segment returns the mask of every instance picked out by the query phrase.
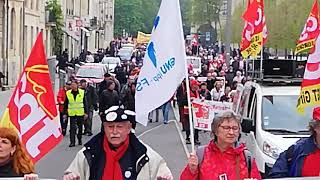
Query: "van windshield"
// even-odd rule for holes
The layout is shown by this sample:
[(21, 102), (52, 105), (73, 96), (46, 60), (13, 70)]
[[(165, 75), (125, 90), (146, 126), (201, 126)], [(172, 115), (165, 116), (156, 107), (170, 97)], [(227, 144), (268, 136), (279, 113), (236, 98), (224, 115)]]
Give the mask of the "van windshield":
[(276, 96), (263, 96), (262, 103), (262, 128), (267, 131), (273, 132), (279, 134), (283, 134), (302, 133), (304, 134), (308, 132), (308, 123), (312, 117), (311, 113), (313, 108), (305, 108), (305, 114), (301, 115), (297, 112), (296, 107), (298, 96), (294, 95), (278, 95)]

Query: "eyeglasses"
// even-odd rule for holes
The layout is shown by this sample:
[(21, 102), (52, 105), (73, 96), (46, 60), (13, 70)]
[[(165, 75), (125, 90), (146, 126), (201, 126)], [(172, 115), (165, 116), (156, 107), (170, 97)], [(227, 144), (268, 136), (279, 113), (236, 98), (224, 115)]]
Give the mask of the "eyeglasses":
[(232, 129), (234, 132), (238, 132), (240, 130), (239, 126), (220, 126), (222, 125), (218, 126), (221, 127), (224, 131), (228, 132)]

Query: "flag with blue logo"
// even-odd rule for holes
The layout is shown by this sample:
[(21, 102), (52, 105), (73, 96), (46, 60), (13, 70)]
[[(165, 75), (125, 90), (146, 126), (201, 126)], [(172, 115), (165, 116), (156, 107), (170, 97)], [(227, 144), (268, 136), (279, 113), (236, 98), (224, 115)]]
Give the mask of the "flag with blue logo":
[(177, 88), (185, 77), (186, 75), (186, 64), (185, 43), (183, 35), (182, 23), (181, 18), (179, 0), (162, 0), (162, 2), (157, 16), (154, 21), (153, 29), (151, 35), (151, 39), (147, 47), (146, 54), (144, 58), (143, 65), (140, 72), (136, 87), (135, 103), (136, 121), (144, 125), (147, 125), (148, 119), (148, 113), (165, 103), (172, 97)]

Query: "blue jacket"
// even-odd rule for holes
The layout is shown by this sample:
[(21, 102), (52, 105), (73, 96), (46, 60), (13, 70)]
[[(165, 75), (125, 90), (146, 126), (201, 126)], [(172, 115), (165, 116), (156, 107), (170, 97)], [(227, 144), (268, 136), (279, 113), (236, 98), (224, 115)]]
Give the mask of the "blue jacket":
[(315, 139), (312, 135), (308, 138), (303, 138), (298, 141), (288, 149), (293, 148), (292, 155), (292, 159), (289, 164), (288, 162), (287, 155), (287, 150), (281, 153), (279, 157), (275, 163), (269, 175), (272, 178), (294, 177), (301, 177), (301, 173), (304, 162), (305, 157), (312, 153), (313, 152), (317, 149), (317, 147), (315, 143)]

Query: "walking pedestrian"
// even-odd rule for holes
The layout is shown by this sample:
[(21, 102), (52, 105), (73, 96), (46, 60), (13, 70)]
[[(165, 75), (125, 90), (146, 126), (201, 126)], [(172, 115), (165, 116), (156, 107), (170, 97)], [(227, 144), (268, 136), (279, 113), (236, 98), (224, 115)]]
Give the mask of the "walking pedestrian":
[(109, 81), (106, 81), (106, 89), (104, 90), (99, 98), (99, 114), (103, 123), (104, 120), (105, 118), (105, 110), (106, 110), (113, 106), (119, 105), (119, 97), (118, 92), (114, 90), (115, 88), (115, 82), (111, 80), (107, 80)]
[(85, 120), (84, 118), (84, 133), (82, 134), (90, 136), (92, 135), (92, 123), (93, 113), (94, 109), (96, 112), (98, 109), (97, 103), (98, 101), (98, 97), (96, 91), (94, 87), (88, 84), (88, 82), (84, 79), (83, 78), (80, 82), (81, 89), (82, 88), (85, 92), (86, 102), (88, 109), (88, 116)]
[(67, 131), (68, 120), (68, 116), (67, 118), (62, 117), (65, 115), (64, 112), (64, 105), (66, 97), (66, 93), (69, 89), (70, 91), (71, 82), (68, 81), (63, 88), (59, 89), (57, 97), (57, 101), (59, 106), (59, 111), (60, 123), (62, 131), (62, 135), (65, 136)]
[(103, 122), (103, 130), (84, 145), (85, 147), (79, 151), (75, 158), (66, 171), (63, 180), (103, 180), (107, 179), (118, 180), (126, 179), (135, 180), (172, 180), (173, 178), (172, 174), (165, 161), (159, 154), (147, 145), (142, 143), (131, 131), (131, 123), (129, 122), (135, 121), (135, 112), (116, 106), (112, 106), (106, 112), (106, 116)]
[[(66, 92), (66, 98), (64, 106), (64, 114), (65, 112), (64, 119), (68, 118), (67, 117), (67, 113), (70, 118), (70, 143), (69, 147), (74, 147), (75, 145), (75, 137), (77, 133), (78, 144), (82, 146), (82, 140), (83, 122), (88, 116), (88, 108), (86, 104), (86, 99), (84, 90), (78, 88), (78, 83), (74, 80), (71, 84), (71, 89)], [(76, 132), (77, 130), (78, 128), (78, 133)]]

